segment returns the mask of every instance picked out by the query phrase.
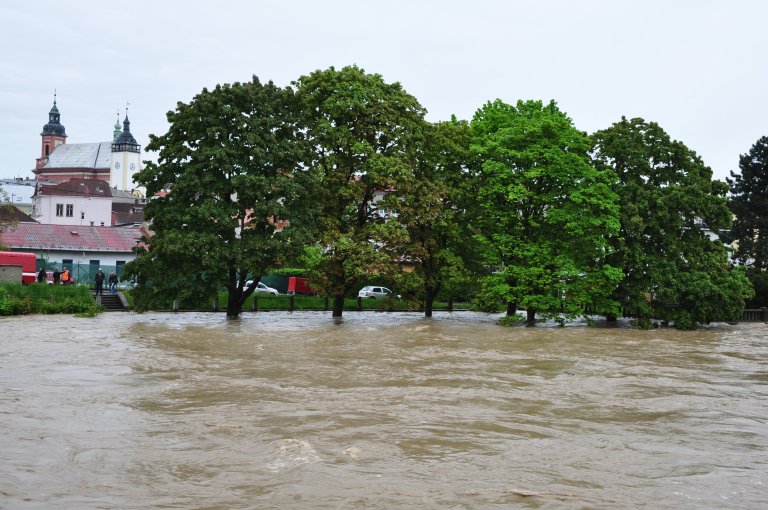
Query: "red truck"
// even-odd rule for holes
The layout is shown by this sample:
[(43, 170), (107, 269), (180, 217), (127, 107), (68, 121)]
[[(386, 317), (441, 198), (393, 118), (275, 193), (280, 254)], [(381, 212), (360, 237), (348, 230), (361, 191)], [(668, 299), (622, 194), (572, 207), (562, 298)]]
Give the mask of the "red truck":
[(24, 284), (30, 284), (35, 282), (37, 277), (36, 266), (36, 255), (32, 253), (14, 252), (0, 251), (0, 265), (6, 265), (21, 266), (22, 270), (22, 277), (21, 282)]
[(289, 277), (288, 282), (287, 294), (292, 295), (297, 294), (312, 295), (316, 295), (319, 293), (317, 291), (310, 287), (308, 278), (294, 277)]

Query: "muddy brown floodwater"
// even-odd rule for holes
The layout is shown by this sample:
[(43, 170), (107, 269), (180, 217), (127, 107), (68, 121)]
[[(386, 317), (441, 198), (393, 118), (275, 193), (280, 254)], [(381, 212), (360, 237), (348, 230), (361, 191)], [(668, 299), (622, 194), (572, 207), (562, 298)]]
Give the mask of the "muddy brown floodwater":
[(89, 320), (64, 316), (0, 318), (0, 508), (7, 509), (573, 509), (754, 509), (768, 506), (768, 325), (713, 326), (693, 332), (575, 327), (502, 328), (494, 324), (495, 316), (469, 313), (438, 314), (431, 321), (414, 314), (355, 313), (335, 323), (328, 313), (250, 313), (229, 323), (221, 314), (105, 314)]

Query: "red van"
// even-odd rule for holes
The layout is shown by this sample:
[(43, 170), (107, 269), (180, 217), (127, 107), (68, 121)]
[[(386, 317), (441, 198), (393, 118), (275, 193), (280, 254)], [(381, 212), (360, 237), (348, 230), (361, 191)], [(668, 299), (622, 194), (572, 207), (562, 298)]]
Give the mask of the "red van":
[(0, 251), (0, 265), (13, 265), (22, 267), (22, 278), (21, 282), (24, 284), (30, 284), (35, 282), (37, 277), (36, 266), (36, 255), (33, 253), (14, 252)]
[(290, 295), (298, 294), (311, 295), (318, 295), (317, 291), (310, 287), (308, 278), (294, 277), (289, 277), (288, 282), (287, 294)]

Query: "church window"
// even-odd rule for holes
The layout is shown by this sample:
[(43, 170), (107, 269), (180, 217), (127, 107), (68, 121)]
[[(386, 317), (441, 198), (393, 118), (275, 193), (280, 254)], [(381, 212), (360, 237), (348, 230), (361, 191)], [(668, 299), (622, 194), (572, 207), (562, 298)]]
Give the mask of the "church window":
[(44, 149), (45, 157), (48, 157), (49, 155), (49, 146), (50, 145), (46, 144)]
[(56, 216), (59, 217), (63, 216), (64, 214), (64, 205), (62, 204), (56, 204)]
[(73, 215), (74, 209), (73, 204), (66, 204), (66, 217), (73, 217)]

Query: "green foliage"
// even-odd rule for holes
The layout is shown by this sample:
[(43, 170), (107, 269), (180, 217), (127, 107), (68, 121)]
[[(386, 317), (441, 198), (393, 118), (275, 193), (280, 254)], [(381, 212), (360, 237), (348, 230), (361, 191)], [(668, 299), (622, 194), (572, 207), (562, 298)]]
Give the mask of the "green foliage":
[(757, 308), (768, 307), (768, 271), (764, 270), (759, 270), (752, 268), (747, 268), (747, 276), (754, 290), (754, 297), (748, 301), (747, 306), (750, 308)]
[(475, 245), (471, 240), (472, 229), (467, 212), (474, 197), (468, 184), (468, 167), (470, 154), (471, 132), (468, 123), (455, 120), (448, 122), (425, 125), (423, 139), (413, 173), (399, 184), (397, 212), (397, 221), (405, 231), (401, 239), (404, 243), (397, 250), (413, 266), (415, 274), (421, 281), (420, 290), (417, 295), (425, 302), (425, 315), (430, 316), (433, 302), (445, 285), (465, 277), (468, 267), (476, 260)]
[[(15, 226), (17, 222), (13, 204), (11, 203), (9, 195), (4, 189), (0, 188), (0, 238), (4, 231)], [(5, 249), (1, 241), (0, 243), (0, 250)]]
[(590, 139), (573, 126), (571, 120), (552, 102), (546, 105), (539, 101), (519, 101), (514, 107), (498, 100), (487, 104), (475, 114), (472, 124), (474, 157), (478, 165), (477, 199), (481, 205), (478, 216), (489, 263), (503, 263), (500, 273), (484, 282), (478, 303), (496, 300), (536, 312), (545, 317), (576, 317), (586, 309), (605, 311), (618, 309), (610, 294), (621, 279), (621, 272), (606, 259), (612, 250), (610, 242), (619, 230), (617, 198), (611, 187), (614, 181), (609, 172), (597, 169), (590, 163)]
[(92, 316), (103, 310), (95, 304), (89, 290), (85, 287), (77, 286), (57, 286), (41, 284), (24, 285), (18, 284), (3, 284), (0, 288), (0, 315), (57, 314), (85, 314)]
[(731, 178), (726, 180), (730, 187), (731, 198), (728, 203), (730, 209), (734, 216), (733, 224), (729, 236), (729, 241), (737, 241), (734, 259), (759, 271), (768, 269), (768, 195), (766, 191), (768, 187), (768, 137), (761, 137), (751, 148), (747, 154), (741, 155), (739, 160), (740, 174), (731, 172)]
[[(394, 274), (397, 269), (397, 254), (390, 251), (404, 235), (396, 222), (387, 222), (383, 210), (396, 213), (401, 185), (412, 172), (416, 159), (416, 151), (423, 127), (424, 110), (415, 98), (404, 91), (399, 83), (387, 84), (378, 74), (368, 74), (355, 65), (338, 70), (332, 67), (303, 76), (296, 82), (298, 96), (302, 102), (308, 127), (307, 136), (315, 151), (312, 166), (318, 181), (312, 196), (319, 208), (316, 224), (323, 258), (317, 265), (317, 275), (312, 283), (335, 300), (334, 316), (341, 315), (340, 303), (346, 291), (363, 278)], [(375, 193), (386, 190), (395, 191), (381, 201), (374, 205)]]
[(613, 296), (624, 303), (625, 314), (638, 319), (645, 326), (652, 317), (673, 322), (679, 327), (688, 328), (691, 321), (702, 324), (737, 316), (751, 294), (744, 272), (734, 270), (728, 263), (727, 250), (720, 241), (710, 239), (704, 229), (718, 232), (729, 227), (730, 217), (725, 198), (727, 187), (724, 183), (712, 180), (712, 172), (695, 153), (680, 142), (674, 141), (655, 123), (647, 123), (641, 119), (623, 119), (610, 128), (594, 134), (596, 166), (612, 171), (618, 181), (615, 188), (620, 197), (621, 211), (621, 236), (613, 239), (613, 249), (608, 258), (611, 264), (622, 269), (625, 276)]
[(150, 200), (145, 210), (154, 232), (149, 250), (141, 252), (137, 261), (126, 264), (127, 276), (137, 275), (142, 286), (134, 295), (139, 309), (174, 298), (186, 303), (197, 303), (213, 296), (219, 287), (227, 288), (227, 315), (236, 317), (254, 289), (245, 287), (246, 279), (255, 279), (282, 265), (302, 248), (311, 227), (311, 202), (307, 197), (310, 176), (306, 170), (308, 151), (304, 138), (300, 105), (290, 88), (280, 89), (272, 83), (262, 84), (255, 76), (251, 82), (219, 85), (212, 91), (205, 89), (188, 104), (178, 103), (175, 111), (168, 113), (169, 131), (161, 136), (151, 135), (147, 150), (159, 152), (157, 162), (149, 162), (135, 180), (146, 187), (148, 196), (170, 188), (167, 195)]

